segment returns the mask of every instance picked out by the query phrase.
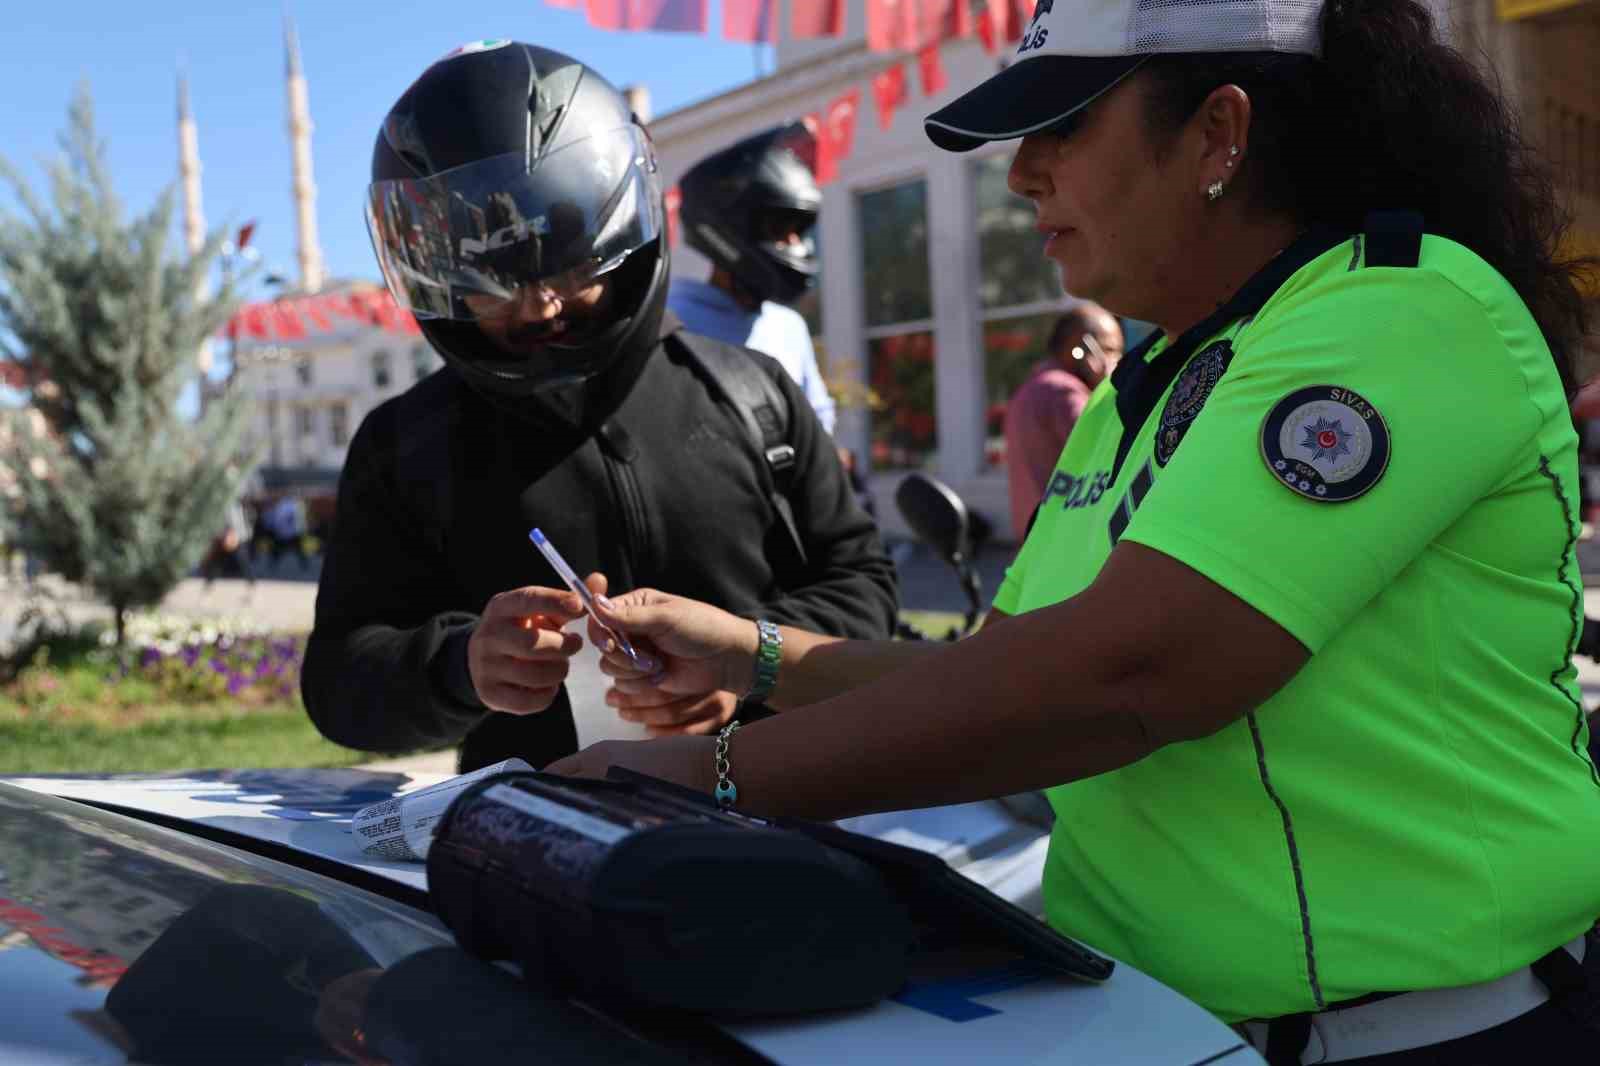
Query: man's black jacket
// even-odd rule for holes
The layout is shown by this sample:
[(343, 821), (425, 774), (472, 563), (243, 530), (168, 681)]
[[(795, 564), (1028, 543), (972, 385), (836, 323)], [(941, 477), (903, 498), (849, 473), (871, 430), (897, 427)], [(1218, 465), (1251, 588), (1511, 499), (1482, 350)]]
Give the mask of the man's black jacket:
[(749, 352), (789, 400), (790, 441), (797, 459), (789, 495), (808, 562), (803, 566), (765, 488), (766, 468), (737, 411), (722, 400), (695, 359), (666, 336), (649, 356), (640, 378), (599, 432), (586, 436), (531, 424), (498, 410), (446, 368), (370, 412), (353, 439), (341, 477), (333, 532), (324, 562), (301, 682), (305, 705), (323, 736), (362, 751), (395, 752), (460, 742), (463, 771), (516, 755), (539, 767), (576, 749), (576, 735), (565, 690), (544, 713), (522, 716), (487, 712), (477, 700), (466, 670), (465, 645), (479, 613), (496, 593), (528, 585), (564, 587), (526, 535), (539, 525), (578, 573), (605, 572), (614, 591), (647, 586), (713, 603), (735, 613), (856, 639), (890, 637), (897, 608), (895, 576), (872, 521), (858, 506), (833, 444), (797, 387), (774, 360)]

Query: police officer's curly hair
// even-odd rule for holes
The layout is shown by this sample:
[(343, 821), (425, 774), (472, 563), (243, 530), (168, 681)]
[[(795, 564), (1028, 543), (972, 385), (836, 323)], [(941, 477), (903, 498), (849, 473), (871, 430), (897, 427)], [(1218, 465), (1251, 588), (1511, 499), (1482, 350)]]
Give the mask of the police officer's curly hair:
[(1158, 141), (1176, 131), (1218, 86), (1235, 84), (1250, 96), (1253, 111), (1248, 161), (1240, 176), (1263, 207), (1309, 224), (1324, 223), (1354, 233), (1371, 210), (1410, 209), (1422, 212), (1429, 231), (1469, 247), (1503, 275), (1526, 303), (1547, 339), (1570, 397), (1579, 381), (1575, 365), (1588, 327), (1578, 276), (1598, 265), (1591, 259), (1562, 259), (1559, 249), (1570, 219), (1559, 203), (1550, 170), (1523, 136), (1495, 81), (1464, 55), (1438, 40), (1430, 11), (1414, 0), (1331, 0), (1325, 15), (1322, 59), (1261, 53), (1157, 56), (1144, 66), (1148, 122)]

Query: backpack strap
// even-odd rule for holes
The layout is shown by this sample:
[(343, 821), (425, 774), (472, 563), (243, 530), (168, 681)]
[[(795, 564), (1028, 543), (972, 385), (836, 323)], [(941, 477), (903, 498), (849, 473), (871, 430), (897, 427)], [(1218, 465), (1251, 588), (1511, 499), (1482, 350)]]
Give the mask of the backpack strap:
[(668, 336), (697, 364), (726, 401), (737, 411), (761, 460), (762, 481), (803, 567), (808, 560), (789, 499), (798, 455), (788, 439), (791, 422), (790, 406), (784, 394), (757, 360), (765, 357), (679, 329)]

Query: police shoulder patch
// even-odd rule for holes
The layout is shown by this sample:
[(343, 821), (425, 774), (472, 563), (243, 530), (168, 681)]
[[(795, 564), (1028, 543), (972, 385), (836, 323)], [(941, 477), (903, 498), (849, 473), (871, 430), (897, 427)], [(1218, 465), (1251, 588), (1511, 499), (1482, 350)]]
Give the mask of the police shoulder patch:
[(1227, 369), (1233, 355), (1231, 341), (1221, 340), (1203, 349), (1192, 357), (1178, 377), (1163, 409), (1155, 438), (1154, 457), (1158, 466), (1164, 467), (1172, 458), (1194, 419), (1198, 416), (1216, 385)]
[(1261, 427), (1261, 455), (1277, 481), (1300, 495), (1318, 502), (1346, 502), (1364, 494), (1383, 477), (1391, 455), (1390, 435), (1381, 413), (1361, 395), (1344, 387), (1324, 385), (1300, 389), (1284, 397), (1270, 410)]

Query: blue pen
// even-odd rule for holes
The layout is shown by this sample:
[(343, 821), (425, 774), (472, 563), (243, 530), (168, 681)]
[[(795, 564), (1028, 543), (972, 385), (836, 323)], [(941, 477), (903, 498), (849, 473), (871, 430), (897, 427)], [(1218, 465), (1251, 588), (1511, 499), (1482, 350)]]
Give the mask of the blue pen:
[(611, 636), (636, 667), (644, 669), (640, 658), (625, 636), (610, 627), (599, 618), (592, 593), (548, 540), (539, 528), (535, 527), (529, 531), (529, 538), (572, 591), (579, 596), (589, 614), (601, 628)]

